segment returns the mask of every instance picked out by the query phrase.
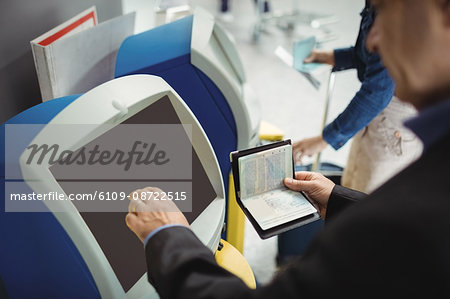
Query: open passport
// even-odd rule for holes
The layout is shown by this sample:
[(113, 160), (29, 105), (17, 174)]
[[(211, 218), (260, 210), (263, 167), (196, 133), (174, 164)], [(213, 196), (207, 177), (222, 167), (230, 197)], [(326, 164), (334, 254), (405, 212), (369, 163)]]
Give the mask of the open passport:
[(305, 224), (318, 219), (319, 217), (316, 209), (308, 200), (303, 193), (288, 189), (283, 183), (283, 179), (287, 177), (293, 177), (293, 170), (292, 147), (289, 140), (265, 146), (259, 147), (253, 149), (232, 153), (231, 158), (233, 166), (233, 173), (235, 182), (236, 196), (238, 203), (254, 226), (257, 225), (256, 229), (261, 231), (264, 236), (260, 235), (263, 238), (269, 234), (271, 236)]

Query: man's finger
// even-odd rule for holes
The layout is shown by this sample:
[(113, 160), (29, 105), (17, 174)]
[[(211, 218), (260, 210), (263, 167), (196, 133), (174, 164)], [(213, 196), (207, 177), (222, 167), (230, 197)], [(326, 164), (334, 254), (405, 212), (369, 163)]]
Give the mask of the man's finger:
[(178, 212), (180, 211), (176, 204), (173, 201), (169, 200), (161, 200), (154, 202), (152, 205), (152, 211), (157, 212)]
[(311, 172), (307, 171), (299, 171), (295, 172), (295, 179), (300, 180), (311, 180), (312, 174)]
[(132, 199), (129, 204), (128, 209), (129, 212), (133, 212), (133, 213), (137, 212), (141, 212), (145, 211), (145, 206), (144, 202), (139, 199), (138, 200), (134, 200)]
[(311, 182), (309, 181), (298, 180), (290, 178), (285, 178), (284, 180), (284, 184), (290, 189), (296, 191), (309, 191), (311, 187)]
[(125, 219), (127, 226), (131, 228), (132, 226), (133, 228), (137, 220), (137, 214), (135, 213), (130, 213), (130, 212), (126, 215)]

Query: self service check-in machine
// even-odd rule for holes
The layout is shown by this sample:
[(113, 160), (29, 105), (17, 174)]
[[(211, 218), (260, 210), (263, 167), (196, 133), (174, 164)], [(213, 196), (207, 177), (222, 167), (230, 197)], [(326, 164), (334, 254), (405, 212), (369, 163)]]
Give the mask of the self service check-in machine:
[(179, 20), (127, 38), (122, 44), (117, 54), (115, 76), (119, 77), (131, 74), (151, 74), (160, 76), (166, 80), (182, 98), (191, 109), (203, 127), (213, 147), (220, 165), (226, 191), (228, 184), (228, 178), (230, 171), (229, 153), (237, 149), (242, 149), (255, 146), (259, 140), (258, 133), (261, 114), (258, 101), (246, 81), (245, 72), (232, 38), (223, 28), (214, 21), (214, 17), (204, 10), (197, 8), (192, 15)]
[[(149, 75), (133, 75), (115, 79), (99, 86), (82, 95), (65, 97), (42, 103), (23, 112), (2, 125), (1, 132), (2, 187), (0, 209), (0, 290), (11, 298), (31, 298), (40, 294), (49, 298), (137, 298), (158, 297), (147, 280), (143, 245), (125, 225), (129, 191), (147, 186), (156, 186), (171, 194), (173, 200), (183, 211), (197, 236), (213, 251), (217, 249), (224, 220), (225, 202), (224, 187), (218, 162), (207, 136), (194, 115), (177, 93), (161, 78)], [(82, 199), (87, 194), (90, 198)]]

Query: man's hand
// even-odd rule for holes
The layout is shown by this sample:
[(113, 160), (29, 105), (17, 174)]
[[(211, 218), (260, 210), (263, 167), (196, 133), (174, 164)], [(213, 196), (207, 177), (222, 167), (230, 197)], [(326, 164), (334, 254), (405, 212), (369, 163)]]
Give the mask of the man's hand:
[(325, 149), (328, 144), (323, 138), (322, 136), (315, 136), (317, 137), (307, 138), (293, 143), (293, 156), (295, 163), (297, 163), (301, 164), (302, 160), (305, 156), (311, 156)]
[(309, 63), (313, 62), (322, 63), (328, 64), (334, 66), (335, 64), (334, 51), (330, 50), (313, 50), (309, 56), (304, 60), (305, 63)]
[(322, 219), (325, 219), (327, 204), (332, 191), (335, 185), (332, 181), (326, 178), (322, 174), (311, 172), (295, 172), (295, 179), (289, 178), (284, 178), (284, 184), (290, 189), (296, 191), (302, 191), (306, 193), (310, 199), (314, 201), (316, 204)]
[(145, 238), (154, 230), (164, 225), (171, 224), (178, 224), (190, 227), (185, 217), (179, 210), (173, 201), (169, 200), (155, 200), (155, 197), (162, 198), (163, 191), (160, 188), (148, 187), (146, 188), (137, 190), (131, 193), (129, 197), (130, 201), (129, 208), (129, 212), (126, 217), (126, 224), (137, 236), (144, 243)]

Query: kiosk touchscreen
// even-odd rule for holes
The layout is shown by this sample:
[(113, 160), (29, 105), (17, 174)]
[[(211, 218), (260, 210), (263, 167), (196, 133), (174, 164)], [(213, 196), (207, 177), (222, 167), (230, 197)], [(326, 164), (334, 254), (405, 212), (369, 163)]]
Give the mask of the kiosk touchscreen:
[[(147, 75), (134, 75), (111, 80), (78, 97), (45, 102), (47, 109), (31, 108), (42, 115), (40, 122), (37, 114), (25, 111), (26, 117), (17, 117), (4, 124), (2, 130), (5, 144), (4, 203), (0, 218), (0, 274), (8, 296), (12, 298), (36, 296), (67, 298), (74, 297), (131, 298), (158, 297), (147, 280), (143, 245), (126, 226), (125, 220), (130, 191), (148, 186), (158, 187), (172, 194), (172, 198), (185, 215), (197, 236), (213, 251), (217, 250), (224, 219), (224, 188), (216, 156), (202, 128), (188, 107), (167, 83), (159, 77)], [(17, 193), (48, 195), (46, 200), (17, 200)], [(91, 200), (53, 200), (61, 194), (67, 198), (71, 195), (90, 194)], [(48, 145), (47, 155), (36, 151), (31, 156), (34, 145)], [(24, 125), (39, 124), (27, 130)], [(130, 145), (129, 150), (121, 148), (121, 144)], [(53, 151), (48, 148), (55, 144), (59, 147)], [(51, 111), (52, 117), (45, 116), (45, 111)], [(131, 167), (127, 159), (135, 159)], [(49, 108), (53, 101), (57, 109)], [(17, 133), (23, 132), (22, 139)]]

